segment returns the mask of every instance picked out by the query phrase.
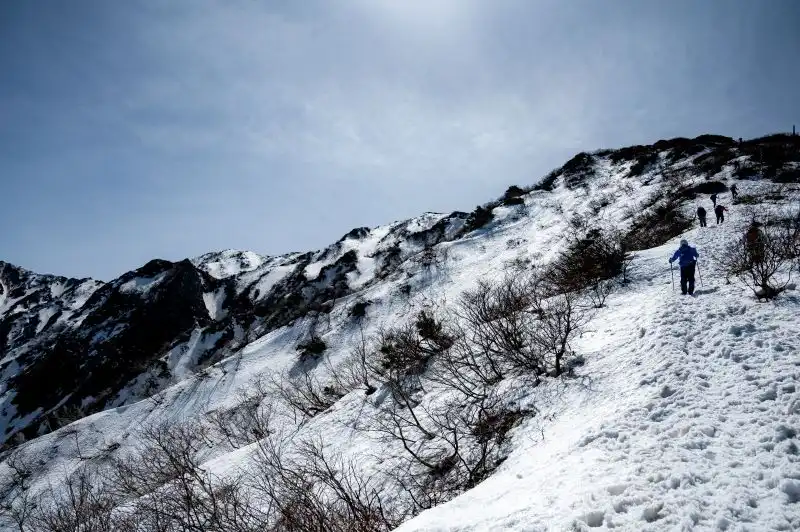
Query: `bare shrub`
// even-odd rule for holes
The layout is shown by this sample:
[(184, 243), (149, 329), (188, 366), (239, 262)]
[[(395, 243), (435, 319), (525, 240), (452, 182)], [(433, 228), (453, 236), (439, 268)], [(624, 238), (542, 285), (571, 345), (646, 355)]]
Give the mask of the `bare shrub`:
[(527, 276), (506, 276), (500, 281), (482, 281), (475, 290), (466, 292), (460, 302), (457, 312), (463, 323), (466, 344), (450, 354), (461, 360), (453, 366), (464, 373), (478, 375), (478, 370), (489, 379), (478, 377), (487, 386), (500, 380), (508, 373), (541, 375), (561, 372), (563, 360), (572, 354), (570, 343), (582, 330), (589, 318), (589, 314), (580, 303), (582, 293), (572, 290), (577, 288), (556, 283), (546, 269), (534, 268)]
[(40, 500), (31, 517), (29, 530), (35, 530), (43, 532), (111, 532), (118, 529), (111, 519), (111, 512), (119, 501), (113, 497), (110, 489), (96, 472), (87, 465), (82, 465), (73, 473), (67, 476), (61, 485), (49, 488), (40, 496)]
[(376, 387), (372, 383), (372, 376), (368, 362), (370, 355), (370, 350), (368, 345), (368, 341), (364, 334), (363, 326), (360, 326), (360, 341), (351, 351), (349, 356), (335, 368), (328, 362), (328, 368), (331, 375), (332, 386), (339, 390), (343, 395), (353, 390), (363, 387), (365, 394), (370, 395), (376, 391)]
[(643, 250), (661, 245), (692, 227), (693, 221), (682, 209), (678, 198), (672, 195), (669, 190), (662, 188), (653, 198), (660, 198), (653, 206), (645, 207), (635, 216), (628, 231), (623, 238), (627, 249), (634, 250)]
[(207, 415), (207, 419), (213, 430), (229, 444), (231, 448), (236, 449), (248, 445), (269, 435), (273, 414), (273, 403), (274, 391), (264, 377), (260, 376), (253, 380), (249, 389), (241, 391), (237, 394), (237, 402), (233, 407), (212, 411)]
[(585, 290), (594, 307), (601, 308), (617, 283), (617, 278), (621, 277), (624, 283), (627, 279), (627, 271), (632, 258), (626, 247), (626, 243), (617, 232), (605, 232), (593, 227), (582, 237), (572, 239), (568, 246), (546, 270), (548, 281), (557, 287), (559, 292)]
[(575, 355), (571, 345), (573, 340), (580, 334), (591, 317), (589, 313), (581, 303), (581, 294), (574, 292), (563, 292), (544, 298), (542, 290), (536, 290), (531, 309), (539, 316), (537, 326), (533, 328), (531, 339), (543, 357), (551, 374), (561, 375), (565, 362)]
[(529, 276), (505, 276), (501, 281), (481, 280), (475, 289), (464, 292), (455, 311), (463, 326), (463, 331), (460, 336), (463, 340), (444, 362), (457, 371), (463, 371), (465, 375), (473, 375), (485, 386), (493, 385), (504, 377), (509, 370), (516, 368), (536, 374), (543, 373), (543, 361), (530, 341), (530, 329), (538, 318), (530, 313), (533, 285)]
[(394, 386), (400, 386), (411, 378), (421, 375), (427, 368), (429, 362), (432, 358), (450, 347), (452, 341), (429, 311), (422, 311), (415, 316), (414, 322), (399, 327), (379, 330), (377, 341), (377, 351), (369, 365), (372, 372)]
[(300, 354), (301, 361), (314, 360), (318, 359), (327, 348), (326, 344), (318, 335), (312, 335), (310, 338), (298, 344), (296, 349)]
[(301, 532), (329, 531), (334, 532), (383, 532), (397, 527), (406, 517), (405, 513), (391, 510), (385, 506), (382, 489), (352, 463), (335, 454), (325, 453), (321, 441), (301, 441), (290, 453), (282, 441), (269, 439), (261, 442), (256, 462), (257, 472), (251, 484), (261, 503), (261, 507), (266, 509), (269, 530), (283, 530)]
[(508, 432), (533, 412), (507, 407), (496, 394), (486, 393), (480, 400), (466, 400), (461, 396), (456, 396), (433, 408), (394, 403), (385, 408), (378, 431), (390, 442), (400, 444), (404, 451), (404, 458), (398, 467), (390, 473), (394, 483), (406, 494), (417, 512), (451, 499), (464, 491), (473, 487), (486, 478), (505, 460), (508, 450), (506, 445)]
[[(717, 263), (726, 276), (736, 278), (746, 286), (750, 288), (759, 299), (772, 299), (782, 292), (791, 280), (791, 271), (798, 258), (798, 241), (800, 241), (800, 225), (790, 217), (777, 219), (764, 212), (751, 211), (753, 219), (741, 237), (728, 242), (716, 258)], [(758, 216), (763, 221), (759, 223)]]
[(33, 516), (37, 508), (37, 499), (31, 494), (29, 481), (33, 473), (33, 468), (22, 452), (18, 449), (11, 452), (5, 459), (4, 463), (6, 470), (0, 479), (0, 523), (8, 529), (15, 529), (21, 532), (28, 530)]
[(295, 377), (291, 377), (286, 373), (273, 375), (270, 380), (276, 396), (284, 402), (292, 411), (296, 418), (309, 419), (324, 412), (346, 393), (335, 386), (323, 384), (311, 371), (306, 371)]
[(201, 465), (198, 454), (202, 447), (207, 444), (208, 433), (205, 425), (188, 423), (145, 427), (141, 436), (141, 443), (133, 454), (116, 459), (107, 474), (107, 491), (124, 504), (124, 508), (115, 519), (115, 530), (170, 531), (174, 530), (250, 532), (263, 529), (266, 522), (259, 507), (250, 500), (241, 476), (223, 477), (212, 474)]

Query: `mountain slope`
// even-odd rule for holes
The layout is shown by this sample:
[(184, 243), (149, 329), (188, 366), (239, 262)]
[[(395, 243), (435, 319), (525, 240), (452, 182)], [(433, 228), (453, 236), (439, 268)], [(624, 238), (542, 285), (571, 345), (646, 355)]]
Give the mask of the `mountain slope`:
[[(798, 527), (796, 475), (793, 471), (797, 415), (793, 355), (800, 344), (796, 331), (797, 299), (792, 289), (774, 304), (758, 304), (738, 285), (725, 285), (711, 260), (749, 217), (748, 204), (732, 205), (728, 223), (715, 228), (690, 229), (694, 202), (717, 190), (727, 205), (726, 185), (756, 169), (777, 182), (793, 181), (800, 153), (795, 137), (773, 137), (741, 143), (723, 137), (703, 136), (577, 156), (531, 189), (515, 189), (471, 213), (431, 214), (373, 229), (357, 228), (324, 250), (273, 257), (229, 251), (177, 263), (155, 261), (106, 285), (91, 282), (92, 293), (57, 333), (6, 335), (4, 404), (9, 427), (34, 434), (48, 432), (45, 413), (71, 401), (91, 415), (26, 443), (18, 449), (30, 469), (30, 491), (42, 494), (86, 463), (101, 468), (109, 459), (136, 452), (146, 439), (142, 427), (187, 421), (198, 427), (217, 413), (230, 419), (259, 388), (254, 380), (275, 375), (278, 383), (311, 382), (322, 403), (310, 416), (290, 407), (281, 394), (257, 397), (276, 411), (269, 433), (286, 436), (286, 446), (320, 439), (326, 452), (355, 464), (360, 474), (382, 486), (387, 506), (408, 507), (395, 473), (409, 458), (398, 440), (386, 437), (385, 420), (396, 402), (396, 389), (379, 375), (342, 387), (336, 378), (347, 373), (363, 344), (425, 312), (437, 314), (451, 308), (482, 281), (524, 275), (533, 261), (548, 265), (579, 235), (594, 227), (615, 228), (628, 235), (659, 240), (634, 255), (629, 282), (611, 294), (573, 346), (584, 366), (573, 366), (577, 380), (509, 374), (491, 387), (520, 416), (503, 431), (508, 437), (496, 447), (496, 472), (438, 498), (436, 507), (403, 524), (401, 530), (530, 530), (617, 526), (629, 530), (720, 527), (749, 522), (756, 528)], [(245, 479), (256, 477), (261, 436), (245, 435), (237, 446), (214, 429), (194, 449), (205, 470), (224, 477), (245, 470)], [(671, 292), (666, 260), (682, 234), (698, 244), (705, 285), (696, 299), (681, 300)], [(436, 359), (421, 367), (411, 409), (422, 417), (459, 397), (435, 380)], [(799, 194), (791, 183), (783, 188), (761, 179), (738, 181), (742, 199), (769, 207), (789, 205)], [(18, 305), (24, 290), (2, 298), (2, 323), (17, 332), (38, 307)], [(162, 336), (145, 345), (137, 338), (153, 328), (156, 320)], [(67, 356), (47, 357), (52, 347), (67, 344)], [(62, 371), (64, 358), (90, 371)], [(446, 445), (446, 438), (434, 435), (418, 445)], [(33, 385), (54, 377), (37, 398)]]
[(797, 391), (800, 295), (794, 289), (777, 305), (760, 303), (738, 285), (726, 285), (713, 268), (712, 258), (736, 224), (692, 230), (683, 235), (700, 249), (704, 281), (695, 298), (682, 297), (672, 290), (667, 262), (677, 242), (642, 252), (635, 262), (634, 286), (629, 292), (610, 297), (609, 308), (593, 324), (593, 331), (582, 337), (580, 351), (586, 354), (586, 386), (549, 390), (557, 398), (543, 403), (554, 421), (527, 428), (516, 436), (520, 444), (495, 475), (471, 491), (406, 523), (399, 531), (570, 530), (608, 529), (639, 530), (723, 530), (727, 529), (790, 530), (800, 525), (797, 431), (800, 426), (800, 396)]

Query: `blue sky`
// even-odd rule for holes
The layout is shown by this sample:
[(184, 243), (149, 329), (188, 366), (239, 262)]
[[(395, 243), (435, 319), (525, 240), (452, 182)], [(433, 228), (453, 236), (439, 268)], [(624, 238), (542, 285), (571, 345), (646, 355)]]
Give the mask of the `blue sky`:
[(577, 152), (711, 132), (745, 138), (788, 129), (800, 120), (800, 3), (794, 0), (616, 1), (573, 0), (329, 0), (325, 1), (159, 0), (7, 0), (0, 9), (0, 259), (40, 272), (109, 280), (156, 257), (174, 260), (232, 247), (270, 254), (321, 248), (356, 226), (377, 225), (431, 211), (469, 210), (501, 194), (509, 184), (529, 185)]

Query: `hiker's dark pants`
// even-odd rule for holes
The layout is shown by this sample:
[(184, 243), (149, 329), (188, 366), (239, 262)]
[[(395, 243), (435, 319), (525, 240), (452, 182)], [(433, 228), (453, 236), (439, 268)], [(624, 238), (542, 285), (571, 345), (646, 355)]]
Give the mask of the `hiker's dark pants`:
[(707, 225), (706, 218), (705, 216), (701, 216), (700, 218), (699, 216), (700, 227), (706, 227)]
[(721, 213), (716, 215), (717, 224), (724, 222), (724, 213)]
[[(680, 278), (681, 288), (682, 294), (693, 294), (695, 286), (695, 267), (696, 263), (694, 262), (688, 265), (680, 267), (680, 272), (681, 280)], [(687, 282), (688, 284), (688, 290), (687, 287)]]

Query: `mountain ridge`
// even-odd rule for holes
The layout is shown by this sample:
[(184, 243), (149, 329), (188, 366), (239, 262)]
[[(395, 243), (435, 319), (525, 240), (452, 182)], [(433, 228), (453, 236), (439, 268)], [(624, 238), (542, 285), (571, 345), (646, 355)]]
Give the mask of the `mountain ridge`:
[[(435, 351), (448, 343), (429, 318), (463, 303), (465, 295), (508, 276), (522, 278), (536, 265), (554, 264), (572, 246), (599, 237), (591, 231), (610, 228), (634, 254), (633, 277), (596, 310), (599, 322), (575, 342), (579, 353), (567, 366), (580, 380), (594, 377), (581, 364), (594, 371), (599, 382), (639, 400), (638, 388), (657, 394), (668, 406), (650, 406), (647, 415), (658, 421), (681, 409), (670, 367), (682, 358), (683, 325), (665, 316), (689, 310), (668, 300), (664, 313), (638, 300), (643, 295), (660, 303), (670, 292), (665, 254), (680, 236), (700, 239), (703, 261), (733, 237), (753, 205), (781, 206), (797, 195), (800, 144), (796, 138), (781, 134), (739, 143), (727, 137), (709, 136), (579, 154), (532, 186), (510, 186), (503, 195), (469, 212), (434, 213), (373, 228), (355, 228), (323, 250), (269, 257), (228, 249), (177, 262), (155, 260), (108, 283), (86, 285), (86, 299), (52, 335), (47, 328), (31, 335), (25, 316), (46, 316), (51, 300), (21, 293), (13, 314), (0, 313), (0, 330), (30, 332), (3, 335), (2, 395), (4, 434), (17, 449), (34, 457), (38, 486), (59, 468), (76, 472), (83, 462), (101, 463), (107, 453), (132, 452), (140, 447), (144, 422), (206, 424), (216, 415), (232, 419), (258, 395), (258, 379), (269, 374), (286, 386), (272, 402), (289, 403), (278, 430), (325, 440), (325, 447), (357, 461), (359, 469), (391, 485), (392, 464), (404, 464), (398, 443), (374, 438), (399, 392), (383, 379), (394, 367), (373, 366), (367, 383), (350, 370), (362, 349), (381, 360), (414, 334), (427, 334), (422, 343)], [(406, 524), (402, 530), (445, 530), (455, 520), (465, 530), (487, 529), (488, 521), (469, 511), (469, 504), (491, 504), (491, 516), (527, 515), (525, 519), (506, 518), (509, 530), (534, 518), (539, 525), (546, 510), (517, 502), (512, 512), (486, 487), (508, 482), (513, 470), (503, 469), (505, 461), (527, 468), (518, 435), (557, 430), (573, 451), (613, 449), (617, 440), (591, 419), (592, 396), (568, 380), (553, 378), (549, 369), (518, 389), (519, 375), (491, 382), (502, 388), (514, 415), (495, 421), (507, 435), (488, 474), (446, 496)], [(616, 500), (626, 489), (612, 486), (599, 497), (620, 510), (590, 508), (575, 517), (573, 528), (608, 526), (621, 521), (628, 529), (680, 523), (680, 508), (632, 498)], [(725, 294), (721, 302), (695, 318), (719, 337), (745, 338), (759, 327), (735, 322), (742, 314), (761, 312), (725, 284), (699, 296)], [(199, 445), (202, 464), (221, 476), (247, 466), (261, 449), (252, 435), (243, 435), (243, 446), (231, 448), (230, 433)], [(741, 188), (733, 220), (702, 233), (692, 227), (693, 207), (711, 191), (719, 191), (727, 204), (729, 185), (734, 182)], [(409, 396), (410, 411), (428, 415), (452, 393), (437, 393), (437, 375), (428, 374), (434, 359), (414, 368), (411, 381), (433, 379)], [(783, 347), (751, 359), (761, 366), (791, 350), (791, 293), (771, 316), (783, 336)], [(562, 393), (579, 402), (587, 413), (567, 412), (591, 426), (591, 434), (557, 422), (565, 407), (555, 399)], [(653, 375), (638, 371), (637, 360), (662, 345), (669, 346), (670, 360)], [(314, 405), (299, 411), (292, 407), (293, 393), (309, 393)], [(777, 392), (764, 399), (783, 409), (793, 392)], [(608, 417), (609, 432), (634, 433), (633, 427)], [(638, 385), (615, 375), (616, 363), (641, 379)], [(772, 341), (761, 339), (746, 348), (761, 353)], [(650, 339), (647, 331), (660, 319), (665, 331)], [(627, 415), (635, 417), (645, 407), (633, 402)], [(703, 372), (703, 357), (690, 361), (695, 372)], [(599, 396), (603, 404), (614, 405), (614, 394)], [(447, 446), (435, 433), (424, 440)], [(683, 441), (702, 450), (709, 442)], [(522, 485), (554, 489), (527, 479)], [(27, 297), (36, 304), (24, 308), (18, 303)], [(368, 347), (373, 340), (385, 342), (379, 350)], [(736, 349), (736, 358), (746, 359), (746, 349)], [(140, 339), (152, 333), (158, 336), (150, 343)], [(439, 347), (424, 342), (438, 337)], [(403, 501), (402, 489), (391, 499)], [(733, 357), (724, 348), (718, 357)]]
[[(353, 228), (329, 247), (319, 250), (264, 257), (250, 251), (228, 250), (213, 252), (175, 262), (156, 259), (107, 283), (90, 279), (75, 279), (37, 274), (1, 261), (1, 271), (15, 270), (34, 283), (25, 297), (35, 299), (42, 290), (33, 290), (35, 283), (84, 288), (92, 293), (84, 304), (90, 307), (104, 304), (104, 295), (114, 291), (110, 307), (123, 306), (124, 284), (134, 279), (145, 278), (176, 268), (184, 275), (199, 276), (197, 283), (184, 279), (206, 306), (206, 313), (196, 304), (188, 307), (196, 325), (220, 321), (209, 317), (212, 313), (227, 323), (219, 344), (220, 355), (204, 359), (216, 360), (240, 344), (231, 341), (237, 328), (251, 329), (250, 339), (309, 312), (325, 312), (333, 302), (391, 274), (396, 266), (416, 253), (491, 225), (492, 211), (498, 207), (520, 205), (524, 196), (534, 193), (549, 192), (558, 181), (568, 188), (580, 187), (596, 176), (597, 161), (605, 159), (614, 164), (626, 165), (628, 177), (640, 175), (657, 167), (664, 169), (689, 164), (686, 170), (711, 179), (727, 165), (731, 166), (733, 178), (752, 177), (756, 170), (777, 183), (798, 178), (800, 165), (797, 160), (798, 137), (778, 134), (740, 142), (720, 135), (702, 135), (692, 139), (682, 137), (612, 150), (607, 149), (580, 153), (533, 185), (525, 188), (512, 186), (499, 198), (478, 207), (470, 213), (456, 211), (449, 214), (427, 212), (417, 217), (372, 228)], [(21, 327), (19, 318), (13, 326), (6, 315), (0, 323), (0, 340), (5, 352), (17, 349), (8, 339), (12, 327)], [(26, 318), (27, 338), (32, 339), (31, 330), (36, 331), (41, 317), (60, 312), (56, 309), (39, 309), (37, 318)], [(380, 234), (373, 247), (358, 257), (352, 255), (363, 241)], [(149, 345), (155, 354), (146, 358), (155, 361), (176, 345)], [(168, 333), (177, 339), (188, 335), (187, 323)], [(367, 271), (374, 277), (349, 285), (359, 270)], [(97, 325), (104, 312), (95, 312), (86, 325)], [(25, 400), (22, 414), (29, 415), (35, 400)], [(145, 372), (164, 374), (163, 364), (157, 364), (158, 368), (147, 367)], [(231, 311), (223, 314), (216, 308), (228, 301)], [(78, 347), (65, 348), (70, 354), (80, 349), (91, 350), (85, 343)], [(161, 387), (150, 374), (154, 387), (148, 393)], [(4, 429), (3, 442), (12, 435)], [(148, 288), (128, 291), (143, 294)], [(80, 309), (68, 307), (73, 314)], [(9, 313), (12, 309), (5, 309), (0, 315)], [(219, 327), (212, 327), (213, 335)]]

